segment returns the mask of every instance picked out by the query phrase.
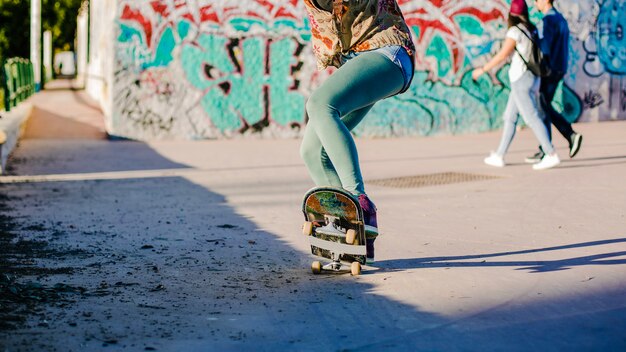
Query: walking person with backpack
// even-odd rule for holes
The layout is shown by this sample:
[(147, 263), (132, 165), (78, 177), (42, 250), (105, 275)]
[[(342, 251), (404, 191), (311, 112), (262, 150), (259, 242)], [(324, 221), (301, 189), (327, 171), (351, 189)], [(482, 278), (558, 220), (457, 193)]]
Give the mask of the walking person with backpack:
[[(569, 155), (572, 159), (578, 152), (582, 143), (582, 135), (574, 131), (570, 123), (559, 113), (553, 108), (552, 103), (557, 87), (567, 71), (569, 43), (569, 28), (566, 20), (553, 6), (553, 0), (535, 0), (535, 4), (538, 10), (542, 12), (544, 16), (539, 26), (540, 48), (551, 71), (547, 75), (542, 77), (540, 89), (540, 105), (545, 113), (544, 123), (547, 129), (549, 138), (551, 139), (551, 125), (554, 125), (557, 129), (569, 143)], [(543, 158), (544, 150), (540, 147), (538, 152), (524, 160), (529, 163), (537, 163)]]
[(530, 22), (528, 8), (524, 0), (512, 0), (508, 20), (508, 28), (505, 41), (500, 51), (487, 63), (483, 67), (476, 69), (471, 73), (474, 80), (499, 65), (512, 55), (513, 56), (509, 70), (509, 76), (511, 84), (511, 92), (503, 116), (504, 123), (502, 136), (497, 150), (484, 159), (485, 164), (497, 167), (505, 166), (504, 157), (514, 137), (519, 113), (525, 122), (532, 130), (545, 153), (544, 157), (537, 163), (533, 165), (533, 170), (541, 170), (551, 168), (559, 164), (560, 160), (549, 138), (543, 119), (542, 112), (539, 108), (538, 100), (540, 83), (540, 77), (529, 69), (528, 63), (533, 53), (533, 42), (531, 38), (536, 35), (536, 27)]

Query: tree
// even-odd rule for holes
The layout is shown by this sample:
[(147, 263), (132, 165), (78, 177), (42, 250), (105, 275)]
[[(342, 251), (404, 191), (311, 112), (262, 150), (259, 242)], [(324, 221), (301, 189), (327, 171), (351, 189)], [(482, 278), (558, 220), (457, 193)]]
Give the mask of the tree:
[(44, 31), (48, 30), (52, 31), (53, 45), (53, 51), (74, 51), (75, 41), (77, 26), (77, 18), (79, 9), (84, 0), (42, 0), (42, 26)]
[(28, 57), (30, 52), (30, 2), (22, 0), (0, 0), (0, 58), (4, 59), (15, 56)]
[[(29, 57), (30, 53), (30, 0), (0, 0), (0, 58), (7, 58), (16, 56)], [(74, 51), (74, 43), (76, 32), (78, 11), (84, 0), (42, 0), (42, 30), (51, 30), (53, 39), (53, 51)]]

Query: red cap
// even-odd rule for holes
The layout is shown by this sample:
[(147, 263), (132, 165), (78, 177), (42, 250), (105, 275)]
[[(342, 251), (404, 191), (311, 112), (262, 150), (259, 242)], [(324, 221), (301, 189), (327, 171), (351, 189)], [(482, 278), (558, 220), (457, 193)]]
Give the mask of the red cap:
[(526, 3), (525, 0), (512, 0), (511, 3), (510, 14), (517, 15), (528, 15), (528, 8)]

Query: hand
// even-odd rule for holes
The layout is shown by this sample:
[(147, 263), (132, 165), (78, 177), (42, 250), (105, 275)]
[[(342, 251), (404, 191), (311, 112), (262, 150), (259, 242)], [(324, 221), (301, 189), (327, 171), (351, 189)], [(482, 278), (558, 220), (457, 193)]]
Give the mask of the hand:
[(479, 68), (474, 70), (473, 69), (472, 75), (472, 79), (475, 81), (483, 74), (486, 72), (481, 68)]

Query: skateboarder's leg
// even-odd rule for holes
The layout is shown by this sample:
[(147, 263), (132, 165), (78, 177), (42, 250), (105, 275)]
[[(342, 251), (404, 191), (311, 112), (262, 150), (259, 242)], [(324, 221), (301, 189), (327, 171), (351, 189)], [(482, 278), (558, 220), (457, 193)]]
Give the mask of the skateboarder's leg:
[[(307, 103), (307, 111), (310, 120), (307, 129), (313, 130), (336, 171), (342, 186), (346, 190), (359, 197), (359, 202), (364, 209), (365, 225), (377, 231), (376, 208), (365, 193), (356, 147), (350, 131), (360, 123), (366, 114), (377, 101), (396, 94), (401, 91), (405, 83), (405, 78), (402, 69), (384, 55), (376, 52), (365, 52), (347, 62), (332, 75), (312, 94)], [(367, 262), (374, 262), (374, 237), (367, 240)]]
[(300, 154), (305, 163), (305, 164), (312, 179), (316, 186), (329, 186), (342, 188), (341, 180), (340, 180), (334, 167), (323, 147), (314, 129), (309, 126), (305, 130), (303, 140), (300, 149)]
[[(308, 129), (313, 129), (325, 151), (330, 158), (344, 189), (356, 195), (364, 194), (364, 186), (358, 159), (358, 153), (348, 126), (342, 121), (341, 117), (370, 106), (380, 100), (397, 93), (401, 90), (404, 84), (404, 79), (401, 69), (390, 60), (381, 54), (374, 52), (366, 52), (350, 60), (329, 77), (311, 96), (307, 104), (307, 110), (309, 117)], [(360, 122), (365, 114), (352, 115), (351, 120), (348, 124), (353, 128)]]
[[(308, 126), (305, 130), (304, 137), (301, 145), (300, 152), (311, 177), (317, 186), (330, 186), (344, 188), (335, 168), (323, 147), (315, 131), (312, 127)], [(351, 131), (356, 126), (371, 109), (374, 105), (371, 105), (352, 112), (341, 119), (345, 126)]]

